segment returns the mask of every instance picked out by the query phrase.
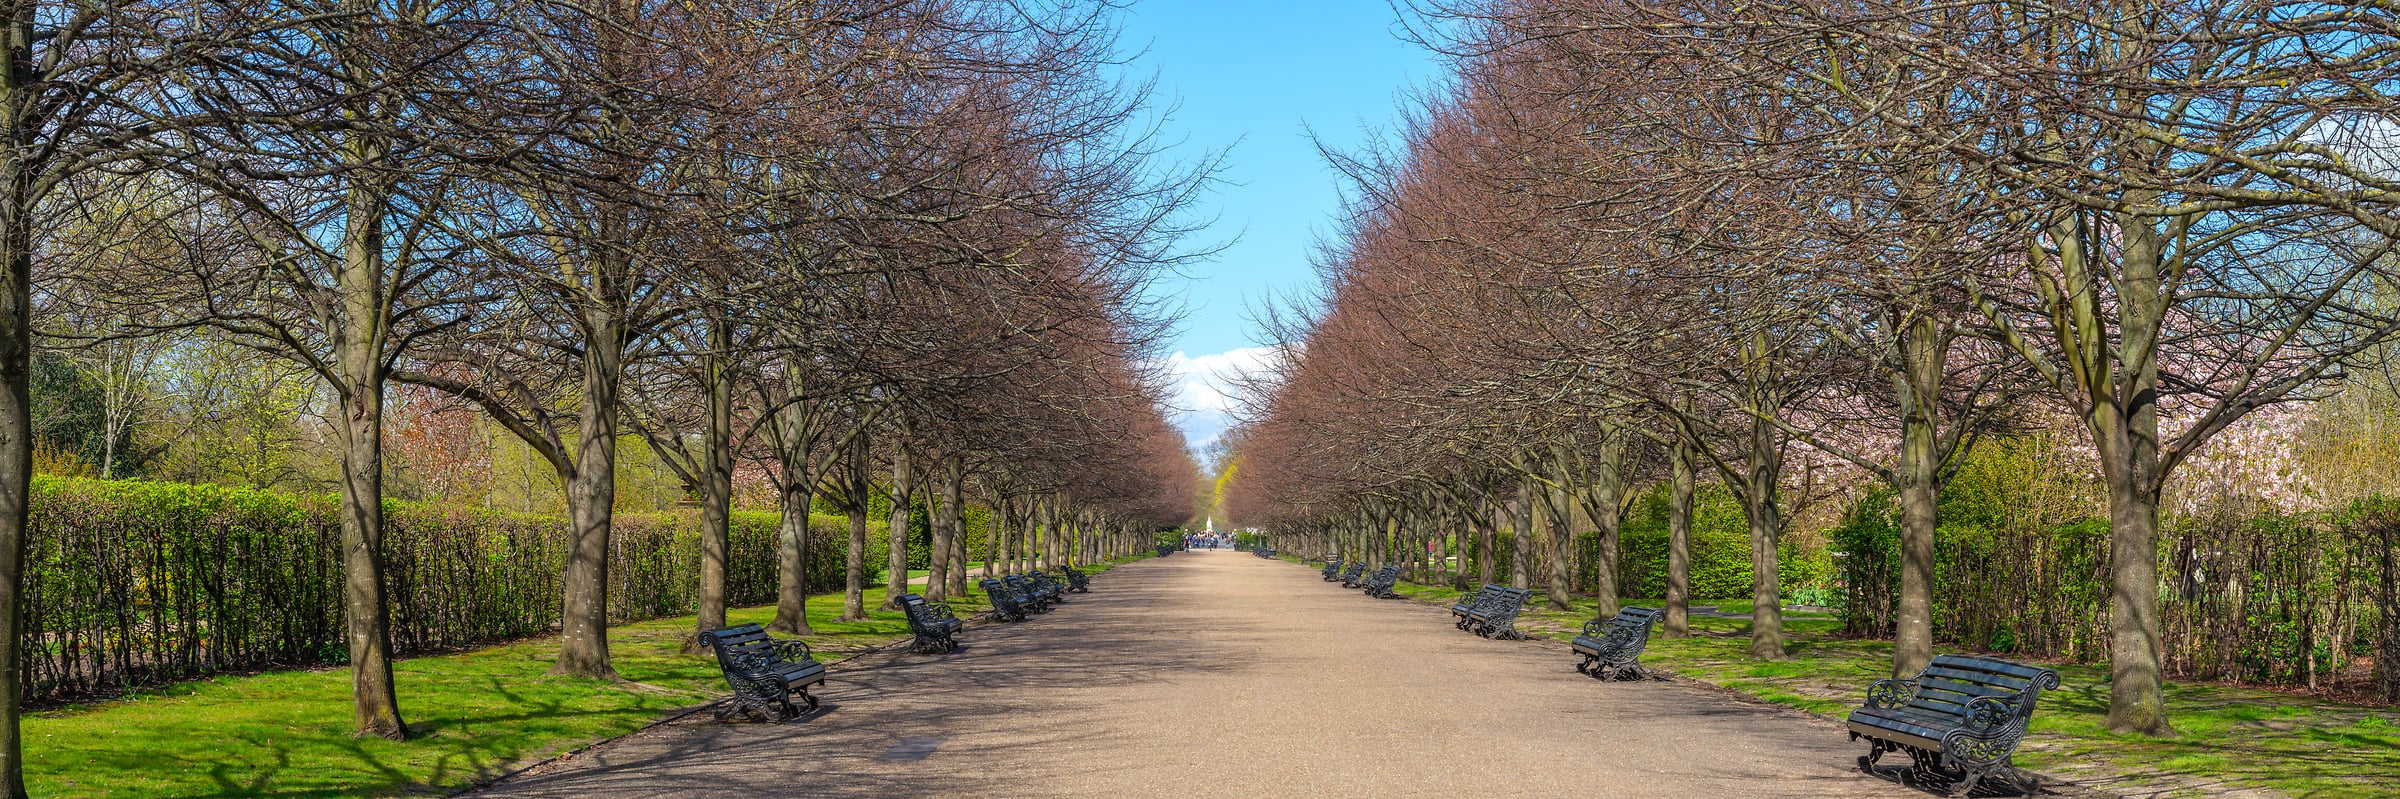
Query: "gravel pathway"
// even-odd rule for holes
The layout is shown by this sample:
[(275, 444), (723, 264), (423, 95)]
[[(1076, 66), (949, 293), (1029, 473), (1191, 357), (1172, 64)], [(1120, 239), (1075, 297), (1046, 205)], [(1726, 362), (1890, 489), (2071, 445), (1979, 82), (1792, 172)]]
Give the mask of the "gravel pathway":
[(1701, 687), (1664, 683), (1601, 683), (1579, 675), (1562, 643), (1489, 641), (1455, 630), (1442, 609), (1400, 600), (1376, 600), (1322, 581), (1313, 570), (1230, 551), (1196, 551), (1119, 567), (1094, 580), (1092, 593), (1024, 623), (970, 628), (964, 649), (948, 656), (870, 655), (840, 665), (822, 694), (826, 707), (808, 720), (780, 725), (713, 723), (706, 714), (652, 729), (498, 783), (477, 797), (932, 797), (1619, 797), (1721, 799), (1756, 797), (1925, 797), (1929, 794), (1860, 775), (1851, 766), (1863, 750), (1834, 725), (1783, 709), (1750, 704)]

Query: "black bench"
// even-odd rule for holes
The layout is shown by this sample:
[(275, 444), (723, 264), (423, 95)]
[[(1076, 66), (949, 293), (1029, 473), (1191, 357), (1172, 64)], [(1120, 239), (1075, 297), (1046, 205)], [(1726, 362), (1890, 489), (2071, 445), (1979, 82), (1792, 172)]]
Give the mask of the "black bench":
[(1449, 608), (1456, 620), (1455, 626), (1462, 631), (1468, 629), (1470, 624), (1469, 612), (1486, 601), (1487, 597), (1504, 587), (1497, 584), (1486, 584), (1474, 594), (1463, 596), (1460, 601)]
[(1048, 611), (1048, 605), (1042, 601), (1037, 593), (1022, 575), (1010, 574), (1000, 578), (1018, 604), (1028, 615), (1041, 613)]
[(1629, 607), (1621, 609), (1613, 618), (1595, 618), (1585, 624), (1581, 634), (1572, 640), (1571, 649), (1585, 658), (1576, 667), (1578, 671), (1599, 679), (1639, 679), (1645, 676), (1664, 680), (1664, 676), (1650, 671), (1639, 664), (1638, 658), (1645, 649), (1653, 628), (1663, 613), (1657, 608)]
[(1035, 613), (1045, 613), (1053, 607), (1055, 597), (1034, 581), (1027, 575), (1005, 575), (1001, 580), (1016, 592), (1020, 605)]
[(1178, 547), (1162, 545), (1157, 547), (1157, 553), (1159, 557), (1164, 557), (1177, 550)]
[(1089, 576), (1074, 567), (1069, 567), (1063, 570), (1066, 581), (1068, 592), (1089, 593)]
[(1035, 593), (1036, 601), (1048, 607), (1063, 603), (1066, 585), (1038, 570), (1027, 573), (1026, 578)]
[(1480, 636), (1505, 640), (1519, 640), (1525, 637), (1513, 628), (1513, 622), (1530, 596), (1529, 589), (1495, 586), (1493, 590), (1479, 597), (1480, 601), (1464, 613), (1465, 628)]
[(808, 694), (808, 687), (824, 683), (825, 666), (814, 660), (807, 643), (796, 640), (779, 641), (768, 636), (757, 623), (703, 632), (699, 640), (715, 653), (721, 669), (734, 694), (729, 703), (716, 711), (716, 720), (723, 721), (738, 713), (748, 716), (772, 710), (775, 722), (791, 719), (804, 713), (790, 701), (796, 693), (810, 711), (819, 707), (819, 700)]
[(1338, 579), (1344, 564), (1340, 559), (1336, 558), (1327, 561), (1321, 572), (1322, 578), (1329, 582)]
[(2055, 671), (1999, 659), (1967, 655), (1940, 655), (1913, 678), (1878, 680), (1869, 687), (1865, 704), (1846, 718), (1852, 740), (1868, 738), (1873, 749), (1857, 761), (1861, 769), (1873, 775), (1875, 762), (1887, 752), (1906, 751), (1912, 759), (1911, 775), (1918, 784), (1948, 781), (1950, 795), (1961, 796), (1990, 776), (2002, 777), (2027, 796), (2039, 791), (2038, 778), (2015, 769), (2011, 756), (2026, 733), (2041, 691), (2058, 689), (2061, 680)]
[(1002, 621), (1018, 621), (1032, 613), (1019, 598), (1020, 594), (1001, 579), (993, 578), (986, 578), (979, 581), (978, 585), (985, 590), (993, 608), (992, 614), (995, 619)]
[(899, 598), (914, 638), (914, 650), (921, 653), (952, 652), (957, 649), (956, 635), (965, 625), (947, 604), (927, 602), (920, 594), (908, 593)]
[(1340, 573), (1339, 578), (1344, 587), (1355, 587), (1365, 568), (1364, 562), (1353, 562)]
[(1368, 596), (1383, 598), (1397, 598), (1399, 595), (1393, 591), (1401, 570), (1398, 565), (1385, 565), (1377, 570), (1377, 572), (1362, 579), (1361, 586)]

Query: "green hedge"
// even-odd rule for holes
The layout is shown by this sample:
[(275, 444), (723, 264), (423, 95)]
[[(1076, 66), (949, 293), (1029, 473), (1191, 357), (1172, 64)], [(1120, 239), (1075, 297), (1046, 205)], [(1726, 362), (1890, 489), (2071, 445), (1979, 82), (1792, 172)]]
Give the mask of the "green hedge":
[[(2158, 564), (2162, 644), (2169, 672), (2179, 678), (2303, 686), (2320, 685), (2384, 646), (2400, 657), (2400, 612), (2400, 589), (2382, 569), (2382, 554), (2400, 538), (2400, 502), (2378, 498), (2320, 512), (2290, 515), (2258, 511), (2163, 519)], [(2026, 513), (2044, 476), (2018, 448), (2004, 442), (1977, 449), (1939, 502), (1933, 582), (1933, 633), (1945, 646), (2089, 662), (2109, 657), (2110, 550), (2108, 520), (2103, 516)], [(1892, 636), (1899, 571), (1897, 510), (1889, 491), (1864, 496), (1829, 535), (1843, 565), (1846, 627), (1853, 635)], [(2400, 696), (2400, 673), (2386, 668), (2381, 674)]]
[[(209, 485), (44, 477), (34, 480), (24, 600), (26, 662), (20, 684), (29, 705), (111, 695), (132, 687), (231, 672), (342, 663), (337, 505), (331, 495), (302, 497)], [(387, 501), (386, 566), (394, 647), (402, 654), (442, 651), (542, 633), (558, 625), (567, 523), (562, 519)], [(611, 547), (609, 599), (613, 619), (633, 620), (691, 613), (696, 605), (698, 547), (696, 514), (617, 515)], [(736, 513), (731, 530), (729, 604), (750, 605), (773, 601), (776, 513)], [(841, 585), (846, 520), (812, 515), (811, 590), (828, 590)], [(880, 543), (870, 547), (869, 564), (881, 557)]]
[[(1692, 600), (1747, 598), (1752, 594), (1752, 571), (1747, 517), (1739, 503), (1721, 486), (1704, 484), (1696, 490), (1693, 508), (1690, 575)], [(1665, 597), (1671, 497), (1663, 485), (1642, 495), (1627, 513), (1620, 529), (1619, 587), (1624, 597)], [(1779, 550), (1778, 582), (1787, 600), (1797, 588), (1821, 584), (1830, 578), (1831, 564), (1823, 551), (1801, 551), (1788, 534)], [(1590, 552), (1597, 544), (1585, 543), (1583, 551)], [(1587, 579), (1581, 590), (1592, 590)]]

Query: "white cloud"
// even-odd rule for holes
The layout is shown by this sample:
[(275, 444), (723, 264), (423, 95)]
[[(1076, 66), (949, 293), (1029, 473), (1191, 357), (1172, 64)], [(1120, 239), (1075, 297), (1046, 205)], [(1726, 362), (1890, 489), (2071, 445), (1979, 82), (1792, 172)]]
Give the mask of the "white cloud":
[(1232, 411), (1241, 401), (1236, 380), (1271, 370), (1280, 362), (1280, 354), (1275, 347), (1241, 348), (1219, 353), (1194, 356), (1178, 351), (1168, 357), (1167, 366), (1175, 375), (1173, 420), (1195, 451), (1204, 450), (1233, 424)]

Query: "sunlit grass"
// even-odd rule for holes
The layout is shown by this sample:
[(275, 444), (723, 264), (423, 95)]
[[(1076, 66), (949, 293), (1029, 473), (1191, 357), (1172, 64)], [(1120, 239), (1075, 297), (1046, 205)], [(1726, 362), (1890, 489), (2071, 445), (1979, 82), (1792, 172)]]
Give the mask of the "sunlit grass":
[[(406, 659), (395, 666), (402, 708), (415, 737), (403, 742), (351, 737), (348, 670), (334, 669), (227, 676), (140, 693), (124, 699), (33, 714), (25, 719), (28, 788), (42, 797), (331, 797), (442, 794), (473, 785), (569, 750), (621, 735), (724, 694), (725, 686), (712, 658), (682, 652), (695, 624), (693, 616), (618, 625), (609, 634), (613, 663), (626, 683), (544, 676), (557, 652), (556, 638), (541, 638), (462, 653)], [(811, 645), (818, 659), (831, 663), (908, 635), (901, 613), (880, 611), (881, 586), (866, 593), (867, 620), (836, 622), (843, 603), (839, 592), (810, 597)], [(989, 609), (980, 591), (947, 599), (962, 618)], [(729, 624), (768, 623), (772, 606), (730, 610)], [(1087, 573), (1104, 572), (1114, 563), (1083, 566)]]
[[(2178, 736), (2164, 739), (2109, 732), (2105, 723), (2110, 679), (2105, 664), (2044, 664), (2061, 671), (2063, 689), (2043, 695), (2028, 741), (2016, 756), (2020, 765), (2039, 771), (2079, 772), (2096, 768), (2134, 783), (2207, 794), (2212, 786), (2263, 788), (2310, 799), (2392, 797), (2400, 784), (2400, 710), (2360, 708), (2262, 689), (2210, 684), (2171, 684), (2166, 695)], [(1838, 621), (1824, 615), (1785, 613), (1788, 661), (1763, 662), (1751, 657), (1748, 620), (1693, 616), (1691, 638), (1654, 638), (1644, 657), (1644, 663), (1765, 700), (1838, 719), (1858, 705), (1869, 682), (1890, 676), (1891, 643), (1837, 638)], [(1524, 632), (1570, 639), (1593, 614), (1594, 602), (1578, 598), (1567, 611), (1551, 611), (1539, 592), (1518, 624)], [(1402, 583), (1396, 591), (1411, 598), (1448, 606), (1462, 593), (1447, 587)], [(1692, 601), (1728, 613), (1748, 613), (1752, 603), (1742, 600)], [(1662, 600), (1624, 599), (1623, 605), (1659, 606)]]

